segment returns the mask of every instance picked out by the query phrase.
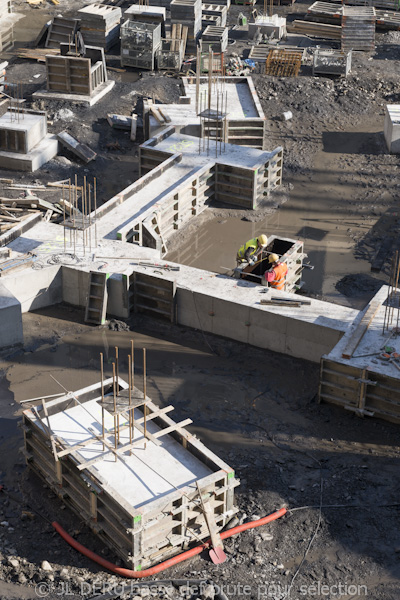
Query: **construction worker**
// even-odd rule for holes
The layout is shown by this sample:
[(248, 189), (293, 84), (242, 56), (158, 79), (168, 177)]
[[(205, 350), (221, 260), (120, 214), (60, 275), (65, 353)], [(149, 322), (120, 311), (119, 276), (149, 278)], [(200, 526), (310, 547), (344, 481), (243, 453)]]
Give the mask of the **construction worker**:
[(269, 263), (271, 264), (271, 268), (267, 271), (264, 274), (265, 279), (273, 289), (282, 290), (284, 289), (286, 277), (288, 270), (286, 263), (280, 262), (278, 254), (271, 253), (268, 258)]
[(268, 243), (268, 239), (266, 235), (262, 234), (261, 235), (248, 241), (248, 242), (239, 248), (236, 259), (238, 264), (243, 262), (247, 262), (252, 265), (256, 262), (258, 256), (265, 250)]

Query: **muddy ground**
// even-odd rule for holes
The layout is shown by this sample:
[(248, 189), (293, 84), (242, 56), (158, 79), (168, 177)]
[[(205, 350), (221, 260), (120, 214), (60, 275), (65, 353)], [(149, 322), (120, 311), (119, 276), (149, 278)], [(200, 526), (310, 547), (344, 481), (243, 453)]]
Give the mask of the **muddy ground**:
[[(176, 419), (191, 417), (194, 423), (190, 429), (234, 468), (242, 482), (236, 493), (242, 522), (287, 506), (291, 511), (279, 521), (226, 542), (227, 563), (214, 567), (206, 553), (165, 573), (166, 578), (212, 579), (231, 598), (326, 598), (390, 600), (399, 599), (400, 558), (398, 461), (400, 448), (398, 430), (395, 425), (357, 418), (334, 407), (317, 405), (318, 365), (247, 347), (180, 327), (168, 327), (140, 317), (130, 324), (133, 333), (84, 326), (82, 312), (68, 307), (56, 307), (24, 316), (25, 348), (2, 357), (0, 380), (0, 481), (5, 491), (0, 493), (0, 598), (79, 598), (95, 591), (91, 584), (120, 582), (71, 549), (56, 535), (48, 521), (56, 519), (82, 543), (115, 563), (116, 559), (37, 477), (28, 471), (19, 450), (23, 442), (18, 424), (23, 399), (60, 391), (50, 374), (66, 387), (80, 388), (98, 380), (98, 352), (112, 359), (112, 348), (117, 344), (125, 357), (131, 335), (135, 336), (139, 369), (141, 346), (148, 351), (149, 394), (159, 405), (174, 404)], [(284, 149), (284, 183), (255, 214), (220, 206), (208, 209), (186, 232), (180, 232), (171, 244), (169, 258), (214, 270), (232, 267), (237, 247), (248, 237), (264, 232), (304, 239), (315, 270), (305, 272), (305, 290), (314, 295), (361, 308), (387, 277), (391, 248), (381, 274), (370, 274), (371, 260), (387, 236), (397, 248), (399, 231), (397, 198), (400, 185), (398, 157), (387, 154), (382, 137), (384, 104), (399, 101), (398, 76), (400, 33), (378, 34), (376, 54), (355, 56), (348, 79), (312, 78), (306, 65), (297, 79), (272, 78), (256, 73), (254, 81), (268, 121), (267, 150), (281, 144)], [(58, 103), (49, 103), (50, 132), (65, 129), (98, 152), (98, 158), (86, 167), (66, 152), (33, 175), (2, 174), (29, 183), (61, 180), (75, 175), (98, 179), (99, 200), (103, 202), (138, 177), (137, 146), (124, 133), (112, 130), (105, 120), (106, 112), (140, 112), (142, 97), (154, 95), (161, 102), (178, 100), (180, 80), (158, 75), (108, 72), (117, 84), (105, 100), (89, 109)], [(17, 0), (14, 9), (28, 15), (16, 25), (18, 45), (28, 45), (51, 15), (70, 12), (86, 3), (80, 0), (36, 10)], [(44, 86), (44, 65), (9, 56), (8, 82), (23, 82), (25, 97)], [(304, 13), (308, 4), (297, 2), (293, 7), (278, 7), (279, 14)], [(234, 33), (235, 42), (229, 52), (246, 53), (250, 46)], [(112, 49), (106, 62), (118, 68), (117, 48)], [(231, 25), (235, 22), (240, 7), (231, 8)], [(294, 114), (290, 121), (279, 120), (287, 109)]]
[[(135, 340), (137, 370), (141, 372), (141, 347), (147, 347), (149, 395), (161, 406), (173, 403), (175, 419), (193, 418), (190, 430), (233, 467), (242, 482), (236, 493), (240, 521), (251, 520), (285, 506), (290, 512), (278, 521), (225, 542), (228, 561), (222, 565), (212, 565), (207, 553), (159, 575), (158, 579), (172, 578), (209, 579), (223, 588), (229, 598), (300, 598), (304, 597), (397, 599), (399, 595), (400, 557), (398, 463), (400, 450), (397, 426), (361, 419), (330, 406), (317, 404), (318, 365), (255, 349), (180, 327), (172, 327), (136, 316), (129, 333), (82, 325), (83, 312), (67, 307), (55, 307), (24, 316), (25, 346), (20, 352), (3, 357), (1, 385), (1, 480), (7, 492), (0, 492), (0, 598), (35, 597), (35, 585), (38, 593), (49, 592), (48, 598), (66, 597), (81, 598), (80, 591), (88, 594), (94, 582), (122, 583), (73, 550), (55, 534), (49, 522), (57, 520), (82, 543), (113, 562), (120, 563), (70, 510), (26, 467), (19, 449), (24, 440), (17, 424), (21, 411), (20, 400), (61, 391), (51, 375), (63, 386), (76, 389), (99, 380), (99, 351), (104, 352), (108, 372), (116, 344), (120, 350), (122, 376), (126, 376), (126, 359), (132, 336)], [(289, 596), (285, 596), (307, 548), (316, 532), (311, 548), (293, 583)], [(42, 570), (43, 561), (48, 561), (52, 570)], [(331, 586), (328, 596), (322, 586)]]

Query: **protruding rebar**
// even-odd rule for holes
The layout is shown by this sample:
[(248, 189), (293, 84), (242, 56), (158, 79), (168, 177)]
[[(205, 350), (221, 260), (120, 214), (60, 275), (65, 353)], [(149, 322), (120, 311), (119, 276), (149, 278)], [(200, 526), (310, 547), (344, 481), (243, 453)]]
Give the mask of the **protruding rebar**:
[[(115, 450), (117, 450), (118, 440), (117, 424), (116, 411), (117, 408), (116, 403), (116, 392), (115, 371), (115, 363), (112, 363), (113, 373), (113, 396), (114, 418), (114, 444)], [(117, 457), (115, 454), (115, 462), (117, 462)]]
[(95, 247), (97, 250), (97, 195), (96, 178), (94, 178), (94, 210), (95, 216), (94, 214), (95, 224)]
[[(105, 436), (105, 432), (104, 415), (105, 415), (104, 408), (104, 370), (103, 357), (103, 353), (100, 353), (100, 358), (101, 380), (101, 395), (102, 417), (102, 435), (103, 441)], [(103, 442), (103, 452), (105, 449), (105, 445)]]
[(146, 350), (147, 349), (143, 348), (143, 383), (144, 405), (144, 445), (146, 449), (147, 441), (147, 407), (146, 400), (147, 396), (146, 383)]

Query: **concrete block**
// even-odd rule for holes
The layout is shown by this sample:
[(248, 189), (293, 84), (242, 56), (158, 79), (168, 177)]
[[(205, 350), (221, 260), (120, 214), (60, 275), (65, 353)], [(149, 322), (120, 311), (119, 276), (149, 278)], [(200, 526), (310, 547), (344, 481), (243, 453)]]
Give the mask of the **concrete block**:
[(24, 112), (18, 113), (7, 111), (0, 119), (0, 150), (4, 152), (27, 154), (47, 135), (47, 118), (45, 114), (37, 114)]
[(21, 154), (14, 152), (10, 152), (0, 151), (0, 168), (4, 169), (17, 170), (29, 172), (34, 172), (57, 155), (58, 149), (58, 141), (55, 135), (47, 134), (28, 154)]
[(21, 304), (10, 291), (4, 283), (0, 282), (0, 348), (5, 348), (23, 344), (23, 336), (22, 317)]
[(390, 153), (400, 154), (400, 104), (396, 105), (386, 105), (384, 125), (384, 135), (387, 147)]

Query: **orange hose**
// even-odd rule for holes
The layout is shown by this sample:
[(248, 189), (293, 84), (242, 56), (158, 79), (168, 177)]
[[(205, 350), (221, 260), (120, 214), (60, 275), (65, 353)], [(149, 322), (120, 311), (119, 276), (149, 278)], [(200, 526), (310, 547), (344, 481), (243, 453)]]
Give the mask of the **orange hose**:
[[(106, 569), (123, 577), (132, 578), (143, 578), (160, 573), (168, 568), (195, 556), (199, 554), (205, 549), (210, 546), (210, 539), (202, 544), (169, 559), (155, 566), (142, 571), (135, 571), (128, 569), (119, 567), (101, 557), (95, 553), (88, 549), (73, 538), (62, 528), (60, 524), (54, 521), (52, 525), (59, 534), (68, 544), (81, 553)], [(246, 523), (225, 531), (220, 534), (222, 539), (226, 539), (240, 532), (266, 524), (281, 517), (287, 512), (286, 508), (283, 508), (271, 514), (256, 521)]]

